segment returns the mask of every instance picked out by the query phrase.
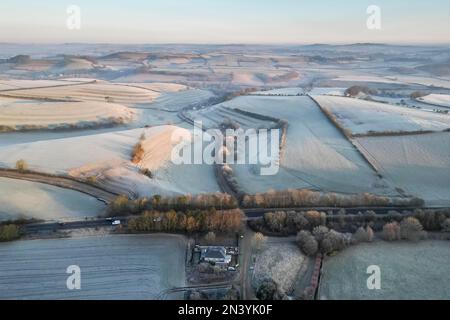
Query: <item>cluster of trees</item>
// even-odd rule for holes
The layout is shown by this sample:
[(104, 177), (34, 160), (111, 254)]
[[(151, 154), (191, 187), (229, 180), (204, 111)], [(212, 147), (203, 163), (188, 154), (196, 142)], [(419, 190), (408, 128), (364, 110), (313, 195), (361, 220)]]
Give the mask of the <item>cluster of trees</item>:
[(234, 193), (239, 196), (242, 196), (244, 192), (243, 191), (239, 185), (232, 168), (227, 164), (223, 164), (217, 169), (220, 170), (219, 174), (223, 177), (227, 185), (231, 190)]
[(326, 193), (302, 189), (289, 189), (280, 191), (271, 190), (264, 193), (258, 193), (254, 195), (245, 195), (242, 200), (242, 206), (249, 208), (261, 207), (270, 208), (306, 207), (322, 206), (325, 207), (351, 207), (364, 206), (368, 207), (373, 206), (415, 206), (413, 207), (423, 206), (423, 200), (416, 198), (392, 198), (365, 193), (353, 195), (345, 195), (334, 193)]
[(426, 96), (427, 95), (429, 94), (427, 92), (419, 91), (415, 91), (411, 93), (410, 96), (411, 99), (415, 99)]
[(258, 251), (262, 250), (267, 241), (267, 237), (263, 234), (259, 232), (255, 233), (252, 239), (252, 247)]
[(14, 224), (8, 224), (4, 225), (0, 225), (0, 242), (6, 241), (10, 241), (18, 239), (20, 236), (20, 231), (18, 227)]
[(261, 282), (256, 292), (256, 297), (260, 300), (267, 300), (271, 301), (276, 300), (285, 300), (288, 298), (287, 296), (273, 279), (268, 278), (261, 281)]
[(400, 224), (397, 222), (391, 222), (384, 225), (382, 232), (382, 238), (387, 241), (393, 241), (402, 239), (412, 241), (418, 241), (427, 236), (424, 230), (422, 225), (419, 220), (413, 217), (409, 217), (402, 220)]
[(199, 232), (236, 232), (240, 230), (242, 225), (243, 214), (241, 210), (237, 209), (218, 211), (214, 209), (208, 210), (196, 210), (184, 212), (178, 212), (174, 210), (163, 212), (153, 210), (151, 211), (146, 211), (140, 216), (130, 219), (128, 223), (128, 229), (132, 232), (184, 232), (190, 233)]
[[(359, 227), (354, 234), (338, 232), (323, 225), (318, 225), (312, 231), (306, 230), (301, 230), (297, 235), (296, 241), (301, 250), (308, 256), (313, 256), (318, 253), (329, 254), (336, 251), (340, 251), (352, 244), (356, 244), (364, 242), (372, 242), (375, 236), (373, 229), (369, 226), (363, 227)], [(389, 241), (403, 240), (416, 241), (426, 238), (426, 233), (418, 219), (411, 217), (406, 217), (399, 224), (397, 221), (386, 223), (383, 227), (381, 234), (382, 239)]]
[[(334, 213), (330, 211), (326, 213), (313, 210), (309, 211), (282, 211), (268, 212), (261, 218), (249, 221), (249, 226), (257, 232), (276, 235), (293, 235), (302, 230), (307, 230), (311, 231), (318, 226), (326, 226), (331, 229), (349, 233), (357, 233), (361, 235), (362, 240), (364, 237), (361, 229), (370, 232), (376, 231), (381, 232), (386, 224), (392, 223), (396, 223), (400, 226), (402, 222), (407, 218), (412, 218), (417, 221), (421, 225), (423, 230), (450, 232), (450, 209), (428, 209), (426, 210), (418, 209), (411, 211), (406, 210), (401, 213), (396, 211), (390, 211), (386, 214), (377, 214), (373, 211), (369, 210), (355, 214), (346, 214), (345, 209), (341, 209)], [(368, 238), (373, 238), (370, 234)], [(369, 225), (370, 230), (366, 229)]]
[(350, 244), (350, 238), (344, 234), (331, 229), (329, 229), (325, 226), (321, 225), (316, 227), (311, 231), (304, 230), (300, 231), (297, 235), (296, 241), (301, 250), (308, 256), (314, 256), (319, 252), (324, 254), (328, 254), (332, 252), (337, 251), (343, 250), (346, 246)]
[[(226, 291), (224, 295), (218, 298), (214, 296), (214, 299), (225, 300), (239, 300), (240, 294), (238, 287), (237, 287), (233, 284), (231, 288)], [(209, 300), (209, 296), (207, 292), (199, 290), (192, 290), (187, 293), (187, 300)]]
[(364, 227), (359, 227), (352, 237), (352, 241), (355, 243), (370, 242), (372, 242), (374, 238), (374, 232), (372, 228), (369, 226)]
[(16, 170), (21, 171), (27, 171), (29, 167), (28, 168), (28, 163), (23, 159), (19, 159), (21, 160), (16, 161), (16, 165), (15, 166)]
[(216, 193), (212, 194), (186, 195), (175, 197), (163, 197), (159, 195), (155, 195), (150, 198), (141, 198), (133, 200), (123, 195), (119, 196), (109, 204), (108, 212), (110, 216), (137, 214), (147, 210), (161, 210), (159, 211), (175, 210), (186, 211), (184, 210), (207, 209), (213, 208), (218, 209), (233, 209), (237, 207), (236, 200), (230, 195), (223, 193)]
[(145, 154), (145, 149), (144, 151), (143, 143), (146, 138), (145, 133), (142, 133), (139, 139), (139, 142), (134, 145), (132, 152), (132, 157), (131, 161), (135, 164), (139, 163), (143, 158)]
[(294, 234), (300, 230), (311, 230), (315, 227), (321, 225), (325, 225), (327, 220), (327, 214), (324, 212), (320, 212), (312, 210), (304, 212), (288, 211), (284, 211), (266, 212), (261, 219), (253, 220), (250, 222), (250, 226), (257, 231), (267, 232), (285, 235)]
[(145, 151), (143, 147), (142, 141), (139, 141), (133, 148), (132, 153), (132, 157), (131, 161), (135, 164), (139, 163), (142, 160), (145, 153)]
[(369, 88), (370, 87), (365, 86), (361, 86), (355, 85), (356, 86), (352, 86), (346, 89), (344, 93), (347, 96), (351, 96), (353, 97), (358, 95), (361, 93), (363, 93), (367, 95), (372, 94), (377, 94), (377, 91)]

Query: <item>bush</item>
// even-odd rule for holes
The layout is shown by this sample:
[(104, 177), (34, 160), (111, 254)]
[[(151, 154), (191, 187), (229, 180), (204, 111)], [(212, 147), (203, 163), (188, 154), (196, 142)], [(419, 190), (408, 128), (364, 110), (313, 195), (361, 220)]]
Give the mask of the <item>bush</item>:
[(307, 219), (311, 229), (312, 229), (317, 226), (326, 224), (326, 214), (322, 212), (314, 211), (307, 211), (305, 214), (305, 218)]
[(412, 241), (419, 241), (421, 238), (423, 234), (423, 228), (421, 224), (418, 219), (412, 217), (408, 217), (408, 218), (403, 219), (400, 225), (400, 231), (401, 237), (402, 239), (406, 239)]
[(382, 237), (383, 239), (387, 241), (391, 241), (400, 240), (401, 237), (400, 232), (400, 227), (398, 223), (396, 222), (390, 222), (392, 223), (388, 223), (383, 226)]
[(345, 95), (350, 96), (356, 96), (360, 93), (369, 94), (376, 94), (376, 91), (369, 88), (370, 87), (365, 86), (361, 86), (355, 85), (356, 86), (349, 87), (349, 88), (345, 90)]
[(270, 279), (264, 279), (261, 283), (257, 290), (256, 295), (258, 299), (258, 300), (271, 301), (276, 300), (280, 300), (284, 299), (285, 295), (281, 290), (278, 285), (274, 280)]
[(300, 231), (301, 230), (306, 229), (309, 223), (304, 214), (299, 212), (291, 211), (287, 213), (287, 225), (290, 226), (296, 230)]
[(312, 233), (316, 240), (317, 241), (320, 243), (324, 238), (325, 236), (329, 231), (329, 229), (325, 226), (318, 226), (313, 229)]
[(264, 215), (264, 219), (266, 224), (271, 231), (279, 232), (283, 230), (286, 224), (286, 220), (287, 216), (286, 212), (282, 211), (278, 211), (276, 212), (266, 212)]
[(322, 253), (327, 254), (331, 253), (335, 251), (340, 251), (344, 249), (346, 245), (345, 238), (343, 234), (335, 231), (334, 230), (330, 230), (324, 237), (324, 238), (320, 243), (320, 248)]
[(445, 220), (442, 225), (442, 231), (445, 232), (450, 232), (450, 218), (449, 218)]
[(138, 142), (134, 147), (132, 153), (132, 157), (131, 161), (136, 164), (138, 163), (142, 160), (145, 153), (143, 146), (141, 142)]
[(357, 229), (352, 238), (356, 243), (369, 242), (373, 241), (374, 233), (372, 229), (368, 226), (365, 228), (361, 227)]
[(232, 285), (232, 286), (226, 293), (223, 297), (222, 300), (239, 300), (239, 289), (234, 285)]
[(255, 233), (252, 240), (252, 244), (257, 251), (261, 250), (265, 243), (266, 243), (267, 239), (262, 233), (258, 232), (256, 233)]
[(150, 178), (151, 179), (155, 178), (154, 177), (152, 171), (147, 168), (142, 168), (141, 170), (140, 168), (140, 173)]
[(97, 184), (97, 177), (95, 176), (88, 176), (86, 179), (86, 181), (88, 184), (95, 185)]
[(110, 215), (128, 214), (129, 212), (130, 206), (132, 202), (128, 199), (128, 197), (124, 195), (118, 195), (109, 205), (109, 206), (108, 210)]
[(297, 235), (297, 236), (296, 240), (298, 245), (305, 255), (309, 256), (313, 256), (317, 254), (318, 250), (318, 243), (317, 241), (312, 234), (308, 231), (302, 230)]
[(10, 241), (18, 239), (20, 237), (20, 233), (19, 229), (16, 225), (12, 224), (7, 224), (9, 225), (4, 225), (0, 226), (0, 242), (6, 241)]
[(216, 237), (215, 233), (211, 231), (209, 232), (205, 235), (205, 239), (206, 243), (210, 244), (210, 245), (215, 243)]
[(17, 170), (21, 171), (25, 171), (28, 170), (28, 165), (26, 161), (22, 159), (21, 159), (17, 161), (15, 166)]

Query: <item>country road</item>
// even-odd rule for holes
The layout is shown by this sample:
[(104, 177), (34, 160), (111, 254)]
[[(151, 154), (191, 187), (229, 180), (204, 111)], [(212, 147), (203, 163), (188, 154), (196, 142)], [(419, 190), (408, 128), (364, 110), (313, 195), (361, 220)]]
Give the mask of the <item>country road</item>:
[(21, 180), (23, 180), (40, 183), (51, 185), (76, 191), (89, 195), (107, 204), (113, 201), (118, 195), (117, 193), (105, 189), (98, 186), (95, 186), (74, 178), (67, 176), (59, 176), (27, 171), (20, 171), (9, 169), (2, 169), (0, 171), (0, 177)]

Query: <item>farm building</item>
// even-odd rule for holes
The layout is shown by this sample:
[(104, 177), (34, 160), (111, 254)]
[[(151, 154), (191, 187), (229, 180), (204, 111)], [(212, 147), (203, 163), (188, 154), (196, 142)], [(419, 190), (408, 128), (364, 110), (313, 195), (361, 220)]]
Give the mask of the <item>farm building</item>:
[(231, 255), (227, 255), (227, 252), (225, 247), (212, 246), (208, 246), (206, 247), (202, 247), (201, 250), (201, 255), (200, 260), (203, 261), (221, 265), (226, 265), (230, 264), (231, 260)]

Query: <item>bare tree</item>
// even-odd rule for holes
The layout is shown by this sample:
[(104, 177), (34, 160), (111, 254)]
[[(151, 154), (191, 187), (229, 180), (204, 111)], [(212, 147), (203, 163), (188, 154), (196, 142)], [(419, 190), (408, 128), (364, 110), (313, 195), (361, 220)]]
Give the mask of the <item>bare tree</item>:
[(262, 233), (258, 232), (256, 233), (255, 233), (252, 239), (252, 244), (257, 251), (260, 251), (263, 247), (267, 241), (267, 237), (265, 237)]

